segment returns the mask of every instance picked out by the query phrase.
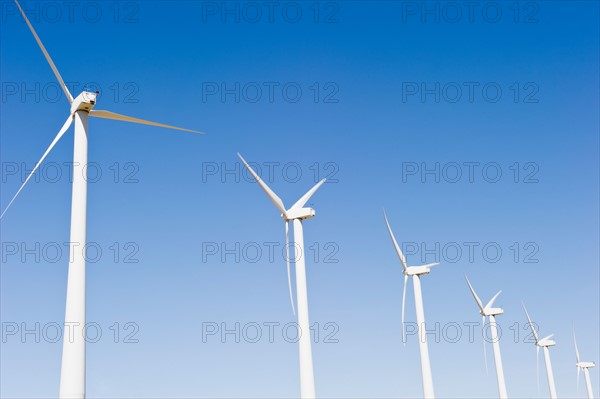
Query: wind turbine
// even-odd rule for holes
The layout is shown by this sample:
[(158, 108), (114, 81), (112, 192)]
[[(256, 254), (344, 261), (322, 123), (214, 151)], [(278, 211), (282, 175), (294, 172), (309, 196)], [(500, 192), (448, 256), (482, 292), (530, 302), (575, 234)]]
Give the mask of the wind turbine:
[(285, 222), (286, 240), (286, 256), (288, 280), (288, 287), (293, 311), (295, 314), (291, 285), (289, 255), (289, 221), (293, 224), (294, 241), (296, 288), (298, 316), (298, 323), (300, 334), (299, 349), (301, 398), (315, 398), (315, 391), (310, 329), (308, 307), (303, 230), (302, 222), (315, 216), (315, 209), (303, 207), (326, 179), (320, 181), (303, 196), (290, 208), (286, 210), (282, 200), (274, 193), (249, 165), (238, 152), (238, 156), (257, 182), (280, 212)]
[(583, 370), (584, 376), (586, 382), (586, 386), (588, 398), (592, 399), (594, 397), (589, 373), (589, 368), (595, 367), (595, 362), (584, 362), (580, 361), (580, 357), (575, 336), (575, 332), (573, 330), (573, 336), (576, 355), (576, 359), (577, 363), (576, 362), (577, 372), (577, 385), (579, 388), (579, 375), (581, 370)]
[[(536, 350), (536, 359), (539, 355), (539, 348), (541, 347), (543, 350), (545, 362), (548, 384), (551, 398), (554, 399), (557, 397), (555, 384), (553, 372), (550, 358), (549, 347), (557, 345), (555, 341), (551, 339), (555, 334), (551, 334), (541, 339), (540, 339), (526, 309), (523, 303), (523, 307), (535, 340)], [(539, 373), (539, 360), (538, 362), (538, 375)]]
[(17, 0), (14, 0), (18, 8), (56, 77), (70, 104), (69, 115), (52, 142), (0, 216), (1, 219), (46, 157), (74, 122), (74, 143), (70, 242), (70, 255), (68, 273), (65, 320), (65, 333), (68, 325), (71, 335), (64, 334), (60, 386), (60, 398), (85, 398), (85, 359), (86, 351), (84, 333), (86, 318), (86, 260), (85, 250), (75, 250), (80, 244), (85, 249), (86, 237), (87, 173), (88, 151), (88, 116), (155, 126), (197, 133), (196, 131), (135, 118), (103, 110), (93, 110), (98, 92), (84, 91), (75, 98), (70, 93), (57, 68), (29, 20)]
[[(499, 397), (504, 399), (508, 397), (506, 387), (502, 362), (499, 343), (499, 336), (495, 316), (503, 314), (503, 309), (492, 307), (494, 302), (502, 291), (497, 292), (488, 303), (484, 306), (471, 284), (466, 275), (464, 275), (470, 290), (476, 302), (482, 317), (482, 328), (485, 324), (486, 315), (489, 319), (489, 324), (492, 336), (492, 341), (495, 363), (496, 373), (499, 393)], [(487, 359), (485, 345), (485, 339), (484, 341), (484, 353), (486, 364), (486, 372), (487, 370)]]
[(432, 263), (419, 266), (408, 266), (404, 256), (394, 236), (384, 210), (384, 216), (389, 233), (397, 253), (403, 266), (404, 282), (402, 305), (402, 333), (404, 342), (404, 316), (406, 289), (408, 277), (412, 276), (414, 292), (419, 339), (419, 344), (424, 398), (435, 398), (431, 369), (427, 341), (426, 342), (425, 320), (420, 279), (420, 275), (425, 275), (430, 273), (430, 268), (439, 265), (439, 263)]

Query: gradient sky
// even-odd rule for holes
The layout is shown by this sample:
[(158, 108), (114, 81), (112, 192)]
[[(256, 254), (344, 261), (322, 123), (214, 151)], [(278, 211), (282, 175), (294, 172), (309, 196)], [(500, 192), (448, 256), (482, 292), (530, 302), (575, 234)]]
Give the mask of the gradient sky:
[[(439, 261), (443, 264), (422, 279), (433, 378), (437, 397), (493, 397), (497, 395), (491, 346), (487, 347), (490, 374), (486, 376), (480, 324), (469, 340), (467, 323), (480, 323), (480, 317), (463, 277), (466, 272), (484, 302), (500, 289), (502, 352), (510, 397), (547, 397), (543, 360), (537, 391), (535, 346), (528, 342), (522, 300), (544, 336), (554, 332), (557, 345), (551, 352), (559, 397), (584, 397), (585, 387), (577, 389), (572, 330), (575, 325), (582, 360), (599, 362), (599, 2), (481, 2), (471, 15), (464, 3), (433, 2), (280, 2), (269, 15), (269, 2), (242, 3), (141, 1), (64, 3), (27, 1), (22, 4), (75, 96), (86, 86), (101, 90), (97, 108), (205, 131), (203, 136), (104, 120), (90, 119), (89, 159), (100, 174), (88, 187), (88, 241), (103, 252), (88, 264), (88, 320), (101, 328), (103, 337), (87, 346), (87, 393), (91, 397), (295, 397), (299, 392), (297, 345), (282, 338), (282, 327), (292, 321), (282, 249), (285, 229), (276, 209), (242, 169), (236, 151), (259, 167), (268, 182), (289, 207), (321, 177), (331, 178), (310, 201), (318, 216), (305, 222), (310, 316), (320, 334), (313, 350), (318, 397), (418, 397), (422, 394), (417, 340), (411, 335), (404, 347), (401, 338), (402, 271), (382, 220), (383, 206), (411, 264)], [(2, 221), (0, 394), (4, 397), (54, 397), (58, 392), (62, 344), (51, 328), (64, 320), (71, 192), (68, 176), (73, 136), (69, 132), (49, 156), (37, 182), (32, 180)], [(10, 1), (1, 2), (1, 208), (5, 206), (66, 119), (69, 109), (39, 48)], [(234, 329), (237, 322), (246, 333), (236, 344), (235, 334), (202, 336), (208, 325)], [(407, 287), (406, 322), (415, 322), (413, 290)], [(600, 367), (591, 370), (592, 384), (598, 395)], [(278, 323), (271, 343), (265, 323)], [(251, 343), (257, 323), (264, 333), (257, 343)], [(34, 330), (39, 322), (39, 333), (21, 334), (23, 328)], [(268, 257), (269, 245), (276, 248), (273, 260)], [(6, 335), (16, 325), (19, 333)]]

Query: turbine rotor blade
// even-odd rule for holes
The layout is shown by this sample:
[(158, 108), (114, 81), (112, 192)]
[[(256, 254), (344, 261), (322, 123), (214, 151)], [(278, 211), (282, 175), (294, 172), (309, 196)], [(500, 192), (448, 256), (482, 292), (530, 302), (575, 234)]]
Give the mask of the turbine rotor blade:
[(503, 291), (499, 290), (490, 301), (486, 304), (485, 309), (488, 309), (492, 307), (494, 302), (501, 293)]
[(57, 68), (38, 35), (24, 12), (21, 7), (17, 0), (14, 0), (20, 12), (28, 26), (30, 30), (38, 44), (45, 57), (60, 85), (65, 94), (66, 97), (71, 105), (73, 101), (73, 98), (60, 74)]
[(406, 344), (405, 337), (404, 335), (405, 331), (404, 327), (405, 311), (406, 289), (407, 285), (408, 275), (405, 275), (404, 278), (403, 296), (402, 299), (402, 325), (401, 323), (402, 329), (402, 339), (405, 346)]
[(573, 331), (573, 336), (574, 344), (575, 348), (576, 356), (577, 363), (580, 363), (580, 355), (578, 349), (575, 335), (575, 331)]
[(465, 273), (465, 278), (471, 292), (479, 308), (482, 313), (484, 312), (484, 307), (482, 302), (478, 296), (477, 295), (466, 275)]
[(486, 337), (483, 333), (485, 330), (485, 316), (482, 316), (482, 331), (483, 345), (484, 359), (486, 371), (486, 375), (489, 375), (488, 363), (487, 358), (486, 341)]
[(551, 334), (545, 337), (540, 340), (541, 341), (552, 338), (554, 336), (554, 332), (553, 334)]
[(322, 184), (325, 183), (326, 179), (323, 179), (320, 181), (295, 203), (290, 209), (298, 209), (303, 207)]
[(386, 215), (385, 210), (384, 212), (384, 216), (389, 234), (392, 240), (393, 244), (402, 264), (404, 272), (408, 268), (406, 260), (397, 242), (393, 233)]
[(185, 128), (178, 127), (164, 124), (141, 119), (127, 116), (104, 110), (96, 110), (92, 109), (89, 113), (90, 116), (99, 118), (115, 120), (147, 125), (159, 127), (176, 130), (190, 132), (200, 134), (204, 134), (201, 132)]
[(70, 126), (73, 120), (73, 118), (70, 114), (68, 118), (48, 148), (41, 158), (37, 163), (34, 168), (29, 174), (26, 179), (21, 186), (9, 203), (0, 216), (0, 220), (2, 218), (13, 203), (19, 194), (30, 179), (53, 148), (60, 139), (66, 132)]
[(288, 286), (292, 310), (295, 317), (295, 309), (292, 291), (291, 279), (290, 270), (290, 263), (289, 240), (289, 221), (285, 221), (286, 237), (286, 262), (287, 270)]
[(270, 199), (280, 212), (281, 211), (287, 218), (287, 213), (284, 206), (283, 201), (275, 194), (249, 165), (239, 152), (238, 156), (242, 161), (246, 167), (260, 186)]
[(535, 340), (536, 346), (539, 341), (539, 338), (536, 330), (535, 329), (527, 311), (526, 307), (525, 307), (524, 303), (522, 303), (530, 328), (531, 329)]
[(538, 397), (540, 392), (539, 369), (539, 346), (536, 346), (536, 377), (537, 381)]

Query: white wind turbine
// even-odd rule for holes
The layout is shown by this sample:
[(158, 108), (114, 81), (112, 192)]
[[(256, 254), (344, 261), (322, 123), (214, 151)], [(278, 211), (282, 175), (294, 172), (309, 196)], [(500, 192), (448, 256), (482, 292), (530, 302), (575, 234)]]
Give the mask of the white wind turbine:
[(78, 245), (85, 249), (86, 237), (87, 171), (88, 151), (88, 116), (155, 126), (197, 133), (199, 132), (122, 115), (102, 110), (94, 110), (97, 93), (85, 91), (73, 98), (50, 56), (18, 2), (14, 0), (16, 4), (51, 68), (71, 106), (68, 118), (52, 142), (0, 216), (1, 219), (51, 150), (74, 122), (74, 143), (70, 242), (70, 255), (68, 273), (65, 320), (65, 326), (70, 326), (73, 335), (68, 339), (63, 338), (63, 346), (60, 387), (60, 397), (85, 398), (86, 352), (84, 334), (86, 318), (86, 269), (85, 250), (75, 250)]
[(583, 370), (587, 390), (588, 398), (592, 399), (594, 397), (589, 373), (589, 368), (595, 367), (595, 362), (581, 362), (579, 353), (575, 336), (575, 332), (573, 330), (573, 336), (576, 355), (576, 359), (577, 363), (576, 362), (577, 372), (577, 385), (579, 388), (579, 375), (581, 370)]
[(300, 333), (299, 346), (300, 380), (301, 398), (316, 398), (315, 389), (308, 305), (303, 230), (302, 221), (315, 216), (315, 209), (303, 207), (316, 191), (327, 179), (322, 179), (290, 208), (286, 210), (282, 200), (275, 194), (249, 165), (238, 152), (238, 156), (257, 182), (280, 212), (285, 222), (286, 240), (286, 256), (288, 279), (288, 287), (293, 310), (295, 314), (293, 301), (290, 275), (289, 234), (289, 222), (292, 221), (293, 225), (294, 240), (296, 289), (298, 314), (298, 324)]
[(541, 347), (543, 350), (545, 362), (548, 384), (551, 398), (554, 399), (557, 397), (555, 384), (553, 372), (550, 358), (549, 347), (557, 345), (555, 341), (551, 339), (555, 334), (551, 334), (541, 339), (540, 339), (526, 309), (524, 303), (523, 306), (531, 330), (533, 334), (535, 340), (536, 350), (536, 358), (538, 362), (538, 376), (539, 374), (539, 348)]
[[(497, 292), (488, 303), (484, 306), (482, 302), (476, 293), (466, 275), (465, 276), (466, 280), (470, 290), (476, 302), (482, 317), (482, 329), (485, 325), (485, 321), (486, 315), (489, 319), (489, 324), (492, 336), (492, 341), (499, 395), (500, 398), (508, 398), (506, 387), (500, 350), (499, 337), (495, 316), (503, 314), (503, 309), (492, 307), (494, 302), (502, 291)], [(484, 338), (484, 353), (487, 372), (487, 359)]]
[(416, 310), (417, 325), (419, 336), (419, 343), (423, 388), (424, 398), (435, 398), (428, 348), (426, 339), (425, 320), (420, 279), (420, 275), (425, 275), (430, 273), (430, 268), (439, 265), (439, 263), (432, 263), (420, 266), (408, 266), (404, 256), (395, 238), (388, 221), (385, 211), (384, 216), (388, 230), (394, 246), (402, 264), (404, 277), (404, 284), (402, 304), (402, 333), (404, 342), (404, 314), (406, 291), (408, 277), (412, 276)]

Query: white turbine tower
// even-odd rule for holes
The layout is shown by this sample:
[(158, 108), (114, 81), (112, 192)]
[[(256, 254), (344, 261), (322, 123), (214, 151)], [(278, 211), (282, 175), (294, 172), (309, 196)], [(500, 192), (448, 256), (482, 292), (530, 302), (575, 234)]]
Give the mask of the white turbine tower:
[(68, 273), (65, 320), (65, 326), (69, 326), (72, 336), (63, 338), (63, 346), (60, 389), (60, 398), (85, 398), (85, 351), (84, 329), (86, 320), (86, 269), (85, 250), (75, 250), (78, 245), (85, 249), (86, 237), (87, 173), (88, 153), (88, 116), (143, 124), (197, 133), (196, 131), (130, 117), (103, 110), (94, 110), (97, 93), (85, 91), (73, 98), (50, 56), (18, 2), (14, 0), (16, 4), (51, 68), (71, 106), (67, 119), (52, 142), (0, 216), (1, 219), (51, 150), (74, 122), (74, 143), (70, 242), (70, 255)]
[[(492, 307), (494, 302), (502, 291), (497, 292), (485, 306), (477, 295), (469, 280), (465, 275), (466, 280), (470, 290), (476, 302), (483, 320), (482, 329), (485, 325), (485, 321), (486, 315), (489, 319), (489, 324), (492, 337), (491, 336), (492, 341), (496, 372), (499, 393), (499, 397), (504, 399), (508, 397), (506, 387), (500, 349), (499, 340), (499, 336), (495, 316), (503, 314), (503, 309)], [(487, 359), (484, 338), (484, 352), (487, 372)]]
[[(550, 358), (549, 347), (557, 345), (555, 341), (551, 339), (555, 334), (552, 334), (540, 339), (526, 309), (524, 303), (523, 306), (531, 330), (533, 334), (535, 340), (536, 350), (536, 358), (539, 358), (539, 348), (541, 347), (543, 351), (545, 362), (547, 377), (548, 384), (551, 398), (554, 399), (557, 397), (555, 384), (553, 372)], [(539, 359), (538, 361), (538, 375), (539, 373)]]
[(588, 396), (590, 399), (594, 398), (593, 393), (589, 372), (589, 369), (595, 367), (595, 362), (581, 362), (575, 335), (575, 332), (573, 332), (574, 343), (576, 355), (576, 359), (577, 363), (576, 362), (577, 372), (577, 385), (579, 388), (579, 375), (581, 370), (583, 370), (585, 380), (586, 384), (586, 388)]
[(288, 286), (292, 308), (294, 312), (290, 273), (289, 238), (289, 222), (293, 222), (296, 287), (298, 318), (298, 324), (300, 333), (299, 346), (300, 380), (301, 398), (316, 398), (315, 388), (308, 307), (306, 273), (305, 266), (303, 228), (302, 224), (303, 220), (315, 217), (315, 209), (303, 207), (316, 191), (327, 179), (323, 179), (319, 182), (298, 200), (290, 209), (286, 210), (282, 200), (275, 194), (249, 165), (238, 152), (238, 156), (263, 190), (281, 213), (281, 217), (285, 220), (286, 239)]
[(435, 398), (428, 348), (426, 339), (425, 320), (420, 280), (420, 276), (429, 274), (431, 267), (439, 265), (439, 263), (432, 263), (420, 266), (408, 266), (404, 256), (396, 240), (384, 211), (384, 216), (389, 234), (392, 240), (393, 244), (403, 266), (404, 282), (402, 305), (402, 333), (404, 342), (404, 313), (407, 281), (409, 276), (412, 276), (416, 311), (417, 325), (419, 336), (419, 344), (421, 363), (423, 390), (424, 398)]

